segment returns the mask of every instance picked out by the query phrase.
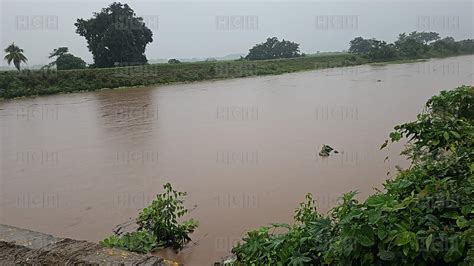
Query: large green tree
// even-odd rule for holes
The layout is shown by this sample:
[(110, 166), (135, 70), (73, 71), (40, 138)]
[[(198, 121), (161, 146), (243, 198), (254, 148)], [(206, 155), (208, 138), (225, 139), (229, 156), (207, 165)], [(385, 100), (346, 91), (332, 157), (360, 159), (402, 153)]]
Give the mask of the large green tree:
[(299, 52), (299, 44), (289, 41), (284, 40), (279, 41), (277, 37), (267, 38), (266, 42), (256, 45), (249, 50), (249, 54), (248, 54), (245, 59), (254, 60), (274, 59), (281, 58), (289, 58), (301, 56)]
[(367, 54), (370, 50), (373, 45), (375, 40), (373, 39), (365, 39), (361, 37), (357, 37), (350, 41), (350, 45), (349, 52), (352, 53), (362, 55)]
[(114, 2), (106, 8), (103, 8), (100, 13), (94, 13), (94, 17), (88, 20), (78, 19), (75, 25), (77, 27), (76, 32), (87, 39), (89, 49), (93, 55), (95, 67), (110, 67), (120, 65), (134, 65), (145, 64), (147, 61), (145, 54), (145, 49), (147, 44), (153, 41), (152, 37), (153, 35), (152, 31), (146, 26), (141, 17), (137, 17), (134, 11), (126, 4)]
[(7, 62), (9, 66), (13, 60), (14, 65), (19, 72), (20, 70), (20, 64), (23, 62), (27, 63), (27, 59), (26, 57), (23, 53), (24, 51), (13, 43), (10, 45), (4, 50), (6, 54), (4, 58)]

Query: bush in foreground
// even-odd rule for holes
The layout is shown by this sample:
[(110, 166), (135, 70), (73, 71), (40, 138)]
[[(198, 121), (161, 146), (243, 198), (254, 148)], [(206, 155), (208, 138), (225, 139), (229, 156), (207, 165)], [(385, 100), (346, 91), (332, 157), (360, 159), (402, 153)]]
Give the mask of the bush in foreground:
[(123, 235), (113, 235), (101, 241), (101, 244), (108, 247), (113, 247), (141, 253), (146, 253), (158, 248), (165, 248), (170, 247), (177, 251), (183, 248), (185, 244), (191, 240), (189, 236), (198, 226), (198, 222), (192, 219), (187, 220), (180, 224), (177, 220), (188, 212), (184, 205), (183, 197), (186, 196), (186, 192), (175, 191), (169, 183), (164, 185), (165, 193), (158, 194), (156, 199), (150, 205), (141, 211), (136, 221), (138, 228), (136, 231), (126, 233)]
[[(341, 265), (473, 265), (474, 261), (474, 165), (473, 161), (474, 153), (473, 141), (474, 137), (474, 87), (463, 86), (451, 91), (444, 91), (428, 100), (424, 113), (419, 114), (416, 121), (397, 126), (390, 135), (391, 143), (406, 137), (409, 143), (403, 153), (413, 162), (409, 168), (401, 171), (396, 177), (384, 183), (385, 191), (379, 191), (362, 202), (357, 201), (354, 197), (357, 193), (351, 192), (343, 195), (341, 203), (326, 216), (317, 212), (310, 193), (306, 197), (306, 201), (295, 211), (295, 224), (274, 224), (249, 232), (232, 251), (235, 256), (234, 264), (275, 265), (300, 264), (323, 265), (321, 264)], [(389, 140), (380, 147), (385, 149)], [(286, 233), (275, 233), (282, 230)]]

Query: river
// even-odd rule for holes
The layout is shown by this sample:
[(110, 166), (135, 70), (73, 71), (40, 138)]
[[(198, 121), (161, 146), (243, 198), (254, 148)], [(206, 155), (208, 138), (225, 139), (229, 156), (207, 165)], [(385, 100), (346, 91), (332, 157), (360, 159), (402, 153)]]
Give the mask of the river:
[[(428, 98), (444, 89), (451, 89), (461, 85), (473, 85), (474, 56), (461, 56), (408, 64), (368, 65), (267, 76), (152, 87), (109, 90), (0, 101), (1, 143), (0, 222), (63, 237), (98, 241), (110, 235), (114, 226), (131, 219), (161, 191), (163, 183), (170, 182), (177, 190), (189, 192), (186, 203), (192, 210), (188, 216), (199, 220), (200, 226), (191, 237), (196, 242), (177, 255), (163, 250), (160, 254), (188, 265), (209, 265), (227, 255), (232, 246), (247, 230), (273, 222), (291, 222), (294, 210), (307, 192), (312, 192), (321, 211), (325, 212), (335, 205), (340, 194), (357, 189), (361, 200), (396, 173), (396, 165), (407, 166), (407, 162), (398, 156), (401, 144), (380, 152), (379, 148), (395, 125), (414, 119)], [(329, 144), (340, 152), (324, 159), (317, 155), (323, 144)]]

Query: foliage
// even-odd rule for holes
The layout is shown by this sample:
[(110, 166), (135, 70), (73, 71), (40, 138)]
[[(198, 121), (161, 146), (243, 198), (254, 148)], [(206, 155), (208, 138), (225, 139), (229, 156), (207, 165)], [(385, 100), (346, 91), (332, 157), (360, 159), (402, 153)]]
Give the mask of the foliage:
[(127, 4), (123, 4), (114, 2), (106, 8), (104, 8), (98, 13), (94, 13), (94, 17), (88, 20), (78, 19), (75, 25), (77, 28), (76, 32), (87, 39), (89, 49), (93, 55), (95, 67), (111, 67), (117, 65), (136, 65), (145, 64), (147, 60), (144, 54), (147, 43), (153, 42), (151, 30), (146, 26), (141, 17), (137, 17), (133, 10)]
[(7, 62), (9, 66), (13, 60), (14, 65), (19, 72), (20, 70), (20, 66), (22, 62), (27, 62), (27, 58), (26, 57), (23, 53), (24, 53), (23, 49), (21, 49), (13, 43), (12, 43), (4, 50), (6, 54), (4, 58)]
[[(305, 202), (301, 203), (294, 216), (295, 221), (295, 225), (281, 224), (274, 224), (257, 229), (250, 232), (243, 238), (244, 244), (239, 244), (233, 249), (233, 253), (237, 254), (238, 262), (247, 265), (278, 265), (298, 265), (312, 263), (322, 263), (322, 252), (327, 249), (327, 245), (332, 234), (332, 227), (329, 219), (317, 214), (313, 199), (311, 194), (307, 194)], [(284, 233), (274, 233), (278, 230), (287, 231)]]
[(53, 49), (53, 50), (50, 54), (48, 58), (59, 57), (67, 53), (68, 53), (68, 47), (58, 47), (60, 48)]
[(387, 43), (383, 41), (373, 40), (372, 45), (372, 46), (367, 54), (370, 59), (375, 60), (383, 60), (392, 59), (396, 57), (397, 56), (397, 52), (393, 44), (387, 44)]
[(56, 65), (58, 71), (59, 70), (82, 69), (86, 68), (86, 63), (80, 58), (68, 53), (68, 48), (66, 47), (60, 47), (58, 48), (53, 50), (50, 54), (49, 58), (58, 57), (54, 61), (45, 66), (45, 68), (50, 68)]
[(141, 253), (145, 253), (157, 248), (163, 248), (170, 247), (175, 250), (179, 250), (183, 248), (185, 244), (191, 240), (188, 234), (192, 233), (198, 227), (198, 222), (192, 219), (179, 223), (177, 220), (189, 212), (184, 206), (184, 201), (183, 197), (187, 194), (184, 192), (175, 191), (170, 183), (164, 185), (165, 192), (157, 195), (156, 199), (147, 207), (140, 212), (136, 222), (138, 225), (138, 230), (130, 233), (127, 233), (122, 236), (114, 235), (107, 238), (101, 242), (104, 246), (111, 247), (115, 247)]
[(436, 50), (437, 51), (448, 51), (457, 52), (460, 48), (461, 44), (456, 42), (453, 37), (448, 37), (438, 40), (432, 44), (432, 49)]
[(66, 54), (59, 56), (56, 61), (57, 69), (60, 70), (82, 69), (86, 68), (86, 63), (82, 59), (71, 54)]
[(422, 42), (412, 37), (408, 36), (406, 36), (405, 33), (401, 34), (400, 34), (398, 39), (395, 43), (395, 46), (399, 52), (400, 56), (406, 58), (410, 58), (419, 57), (424, 54), (429, 50), (429, 47), (425, 44)]
[[(360, 203), (355, 197), (357, 192), (351, 192), (342, 196), (340, 204), (333, 208), (328, 216), (319, 215), (312, 206), (311, 196), (307, 195), (307, 200), (297, 211), (294, 225), (284, 225), (288, 229), (286, 233), (277, 234), (269, 231), (271, 227), (265, 227), (249, 232), (233, 250), (236, 258), (235, 264), (267, 264), (284, 265), (292, 263), (314, 265), (331, 264), (342, 265), (471, 265), (474, 261), (474, 144), (474, 126), (473, 122), (474, 87), (463, 86), (454, 90), (442, 92), (428, 101), (424, 112), (418, 115), (417, 120), (397, 126), (390, 136), (392, 143), (403, 138), (408, 138), (407, 148), (402, 152), (413, 161), (409, 168), (400, 172), (396, 177), (384, 183), (385, 191), (379, 191)], [(387, 146), (387, 141), (382, 148)]]
[(404, 37), (407, 38), (413, 39), (417, 42), (426, 45), (434, 41), (436, 41), (440, 39), (439, 33), (435, 32), (422, 32), (412, 31), (408, 36), (406, 36), (406, 34), (402, 34), (407, 37)]
[(284, 41), (286, 40), (279, 41), (277, 37), (267, 38), (266, 42), (256, 45), (249, 50), (249, 54), (248, 54), (245, 59), (254, 60), (274, 59), (283, 58), (290, 58), (297, 57), (301, 56), (299, 52), (299, 44), (289, 41)]
[(365, 39), (361, 37), (358, 37), (350, 41), (350, 46), (349, 51), (350, 53), (365, 57), (373, 61), (401, 59), (413, 59), (437, 56), (444, 56), (471, 53), (472, 55), (474, 48), (473, 40), (464, 40), (457, 42), (451, 37), (440, 38), (439, 33), (433, 32), (420, 32), (414, 31), (408, 34), (404, 33), (399, 34), (398, 38), (393, 44), (373, 39)]
[(361, 37), (357, 37), (350, 41), (350, 45), (349, 52), (355, 54), (363, 55), (368, 53), (372, 47), (373, 43), (376, 40), (374, 39), (365, 39)]
[(459, 52), (463, 53), (467, 53), (472, 54), (474, 53), (474, 40), (472, 39), (468, 39), (466, 40), (462, 40), (458, 42), (459, 44)]
[(182, 62), (177, 59), (169, 59), (168, 62), (170, 64), (178, 64)]
[(10, 71), (6, 72), (0, 72), (0, 97), (11, 98), (24, 96), (41, 95), (82, 91), (92, 91), (107, 88), (129, 87), (171, 83), (230, 78), (264, 75), (272, 75), (305, 70), (311, 70), (324, 68), (357, 65), (368, 63), (366, 59), (343, 53), (326, 55), (310, 56), (288, 59), (249, 61), (217, 61), (174, 64), (158, 64), (139, 66), (85, 69), (77, 70), (59, 71), (44, 69), (40, 71), (32, 70), (17, 72)]

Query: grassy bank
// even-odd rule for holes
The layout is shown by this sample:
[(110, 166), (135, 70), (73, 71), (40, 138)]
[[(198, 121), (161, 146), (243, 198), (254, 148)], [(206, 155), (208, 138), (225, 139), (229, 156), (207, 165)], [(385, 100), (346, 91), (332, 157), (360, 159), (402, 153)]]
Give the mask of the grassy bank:
[(12, 71), (0, 72), (0, 97), (6, 99), (25, 96), (44, 95), (84, 91), (92, 91), (107, 88), (127, 87), (174, 83), (233, 78), (263, 75), (272, 75), (300, 71), (359, 65), (369, 63), (368, 59), (350, 54), (341, 53), (339, 54), (306, 56), (297, 58), (287, 59), (249, 61), (226, 61), (171, 64), (160, 64), (126, 67), (59, 71), (51, 70), (37, 71), (25, 70), (20, 72)]
[(171, 64), (159, 64), (114, 68), (109, 68), (59, 71), (32, 71), (26, 70), (19, 72), (10, 71), (6, 72), (0, 72), (0, 97), (11, 98), (24, 96), (41, 95), (83, 91), (92, 91), (107, 88), (127, 87), (144, 85), (163, 84), (243, 77), (259, 75), (268, 75), (331, 67), (356, 65), (366, 63), (366, 59), (346, 54), (339, 55), (313, 56), (291, 59), (252, 61), (226, 61)]

